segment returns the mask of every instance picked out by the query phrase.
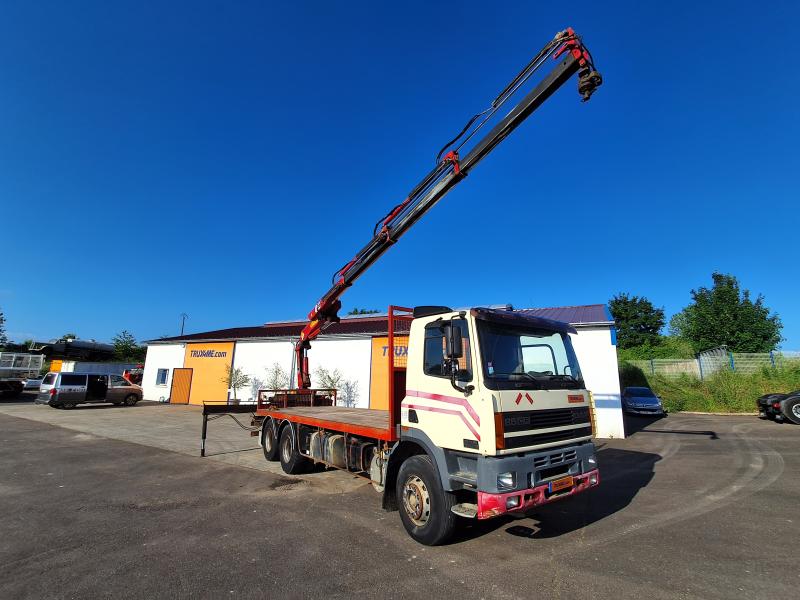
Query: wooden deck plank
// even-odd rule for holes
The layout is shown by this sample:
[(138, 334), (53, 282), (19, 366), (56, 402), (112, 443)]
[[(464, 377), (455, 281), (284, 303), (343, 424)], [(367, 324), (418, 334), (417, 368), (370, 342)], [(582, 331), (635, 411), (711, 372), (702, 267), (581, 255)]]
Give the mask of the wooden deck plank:
[(264, 409), (258, 409), (257, 414), (264, 417), (272, 417), (276, 419), (286, 419), (311, 426), (367, 437), (390, 441), (397, 439), (394, 428), (390, 427), (389, 411), (370, 409), (320, 406), (318, 407), (299, 407)]
[(297, 407), (278, 409), (276, 411), (286, 415), (304, 416), (336, 423), (356, 425), (385, 429), (389, 426), (389, 411), (358, 408), (352, 408), (329, 406), (319, 407)]

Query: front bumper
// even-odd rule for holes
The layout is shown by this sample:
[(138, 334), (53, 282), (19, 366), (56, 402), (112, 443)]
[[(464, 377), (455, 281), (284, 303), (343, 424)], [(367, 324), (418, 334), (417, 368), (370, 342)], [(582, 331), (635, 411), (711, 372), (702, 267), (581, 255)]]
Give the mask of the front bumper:
[(665, 412), (663, 407), (625, 407), (623, 411), (630, 414), (645, 415), (663, 415)]
[(600, 480), (599, 470), (595, 469), (584, 474), (573, 477), (573, 484), (570, 488), (549, 494), (549, 482), (529, 489), (502, 493), (478, 492), (478, 519), (486, 519), (505, 514), (523, 513), (535, 507), (577, 494), (599, 485)]

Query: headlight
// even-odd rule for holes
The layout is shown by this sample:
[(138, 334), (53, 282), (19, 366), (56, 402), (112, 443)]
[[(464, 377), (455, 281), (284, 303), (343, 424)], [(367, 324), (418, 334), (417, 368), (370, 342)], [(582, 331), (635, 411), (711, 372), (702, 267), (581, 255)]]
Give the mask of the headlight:
[(507, 472), (498, 474), (497, 479), (497, 485), (498, 489), (513, 489), (516, 487), (515, 474), (514, 472)]

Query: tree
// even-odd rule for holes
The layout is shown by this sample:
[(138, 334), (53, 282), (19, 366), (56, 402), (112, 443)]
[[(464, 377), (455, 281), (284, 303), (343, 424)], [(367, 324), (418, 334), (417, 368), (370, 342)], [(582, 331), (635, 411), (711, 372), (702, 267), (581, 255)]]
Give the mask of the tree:
[(354, 308), (346, 314), (349, 315), (361, 315), (376, 314), (380, 312), (379, 310), (371, 309), (364, 309)]
[(664, 312), (663, 308), (656, 308), (646, 297), (630, 296), (626, 293), (618, 293), (609, 302), (610, 310), (616, 323), (618, 348), (625, 349), (646, 345), (655, 346), (660, 343), (660, 332), (665, 322)]
[(134, 336), (125, 329), (112, 338), (112, 343), (114, 347), (114, 358), (122, 362), (140, 362), (144, 360), (145, 348), (138, 345)]
[(3, 312), (0, 309), (0, 346), (4, 346), (8, 343), (8, 339), (6, 334), (5, 325), (6, 320)]
[(691, 291), (692, 303), (670, 321), (670, 329), (688, 340), (697, 352), (722, 345), (735, 352), (768, 352), (774, 349), (781, 341), (782, 322), (777, 314), (771, 312), (764, 302), (764, 298), (760, 293), (755, 301), (751, 300), (749, 289), (742, 290), (736, 276), (714, 272), (712, 276), (713, 285), (710, 289), (705, 287)]
[(276, 390), (283, 389), (287, 389), (289, 385), (289, 376), (279, 363), (275, 362), (271, 367), (265, 369), (267, 379), (263, 382), (267, 390), (268, 389)]
[(78, 338), (77, 334), (73, 333), (66, 333), (59, 338), (59, 341), (65, 341), (69, 340), (76, 339)]
[(228, 389), (232, 390), (234, 403), (238, 403), (237, 396), (237, 390), (249, 385), (251, 380), (249, 375), (245, 374), (243, 370), (239, 368), (235, 368), (231, 365), (226, 368), (226, 374), (221, 381), (227, 385)]
[(250, 376), (250, 384), (251, 400), (256, 401), (258, 400), (258, 393), (260, 389), (265, 389), (265, 385), (263, 380), (255, 376)]
[(322, 367), (318, 367), (313, 373), (319, 387), (325, 389), (337, 389), (337, 404), (341, 406), (352, 407), (358, 403), (359, 395), (358, 381), (345, 379), (344, 374), (337, 369), (330, 371)]
[(357, 381), (353, 380), (344, 380), (338, 392), (338, 397), (341, 401), (341, 405), (348, 407), (353, 407), (357, 405), (359, 399), (360, 393)]

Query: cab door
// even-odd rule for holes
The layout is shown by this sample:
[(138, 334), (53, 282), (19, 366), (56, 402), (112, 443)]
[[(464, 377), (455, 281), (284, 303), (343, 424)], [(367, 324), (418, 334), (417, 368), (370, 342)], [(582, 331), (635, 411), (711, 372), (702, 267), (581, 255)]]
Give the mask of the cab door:
[[(421, 429), (437, 446), (458, 450), (481, 451), (481, 423), (479, 409), (475, 402), (480, 396), (476, 389), (477, 385), (473, 364), (473, 342), (466, 318), (444, 318), (435, 320), (424, 325), (424, 333), (417, 330), (416, 341), (423, 337), (424, 341), (421, 347), (409, 344), (409, 366), (406, 396), (401, 405), (401, 425)], [(450, 326), (461, 330), (462, 347), (460, 356), (456, 359), (457, 367), (455, 382), (460, 389), (454, 387), (451, 374), (455, 365), (446, 357), (447, 330)]]

